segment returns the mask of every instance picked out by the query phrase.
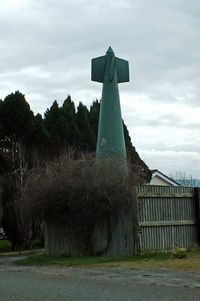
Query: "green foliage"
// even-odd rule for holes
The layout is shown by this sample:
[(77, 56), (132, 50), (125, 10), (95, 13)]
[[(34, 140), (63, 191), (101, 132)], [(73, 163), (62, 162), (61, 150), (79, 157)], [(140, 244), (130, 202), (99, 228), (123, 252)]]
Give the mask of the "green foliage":
[(186, 258), (187, 254), (187, 249), (183, 248), (175, 248), (172, 252), (172, 254), (174, 258), (179, 259)]
[(151, 176), (151, 172), (148, 167), (145, 163), (139, 156), (135, 148), (132, 144), (131, 140), (127, 127), (123, 121), (123, 123), (124, 135), (126, 147), (127, 157), (128, 161), (132, 167), (132, 173), (139, 176), (138, 178), (140, 179), (138, 184), (149, 182), (150, 182)]
[[(96, 99), (90, 107), (90, 110), (80, 102), (76, 111), (75, 105), (70, 96), (67, 97), (60, 108), (56, 100), (45, 113), (43, 118), (40, 114), (34, 115), (23, 94), (18, 91), (7, 96), (4, 100), (0, 100), (0, 175), (5, 176), (3, 182), (5, 187), (2, 200), (4, 208), (3, 221), (6, 233), (13, 244), (14, 249), (16, 241), (18, 245), (24, 241), (23, 233), (26, 233), (26, 241), (31, 236), (28, 229), (30, 225), (22, 221), (20, 202), (25, 180), (30, 170), (39, 166), (43, 166), (49, 161), (59, 157), (64, 152), (74, 149), (69, 155), (75, 159), (83, 157), (83, 153), (90, 152), (95, 152), (98, 128), (100, 106), (100, 102)], [(133, 176), (138, 179), (138, 184), (145, 182), (149, 176), (149, 171), (147, 167), (139, 157), (132, 144), (126, 126), (124, 126), (125, 139), (127, 148), (128, 159), (134, 167), (133, 172), (140, 177)], [(76, 197), (77, 199), (82, 197), (82, 193), (81, 189), (85, 189), (83, 183)], [(97, 193), (92, 193), (89, 187), (88, 192), (93, 200)], [(94, 176), (88, 175), (92, 180)], [(76, 168), (77, 174), (81, 173)], [(93, 211), (91, 209), (91, 217)]]
[(9, 252), (11, 251), (11, 244), (9, 240), (0, 240), (0, 253)]
[[(8, 240), (0, 240), (0, 253), (11, 253), (12, 251), (12, 245), (10, 241)], [(35, 250), (39, 250), (40, 248), (40, 251), (43, 247), (43, 243), (38, 239), (39, 240), (34, 240), (32, 243), (32, 247), (31, 249)]]
[(35, 129), (33, 112), (30, 109), (30, 107), (26, 100), (24, 95), (18, 91), (5, 97), (4, 101), (0, 103), (0, 109), (1, 125), (0, 123), (1, 130), (0, 151), (10, 158), (12, 165), (13, 170), (19, 169), (19, 166), (24, 167), (25, 164), (29, 164), (28, 160), (28, 156), (30, 147), (30, 141)]
[(159, 268), (163, 267), (189, 271), (200, 271), (200, 252), (199, 247), (198, 249), (187, 251), (187, 257), (180, 260), (173, 260), (171, 252), (158, 252), (148, 253), (126, 257), (107, 257), (103, 256), (81, 257), (75, 258), (77, 257), (59, 257), (47, 256), (41, 253), (21, 260), (16, 263), (22, 265), (39, 265), (37, 266), (46, 265), (74, 266), (72, 265), (80, 266), (92, 266), (96, 265), (103, 266), (118, 266), (122, 265), (130, 268), (142, 268), (140, 267), (149, 268)]
[(3, 133), (9, 137), (14, 136), (20, 138), (29, 136), (32, 132), (34, 127), (33, 124), (33, 113), (30, 109), (30, 108), (29, 104), (25, 101), (25, 96), (18, 91), (16, 91), (16, 92), (9, 95), (4, 99), (3, 106), (1, 104), (2, 110), (3, 119), (2, 121), (4, 125), (3, 129)]
[(41, 115), (41, 114), (38, 113), (35, 117), (34, 115), (34, 130), (32, 134), (31, 138), (34, 142), (37, 145), (44, 144), (49, 142), (50, 137), (49, 133), (45, 127), (45, 124), (43, 119)]
[(81, 139), (80, 143), (81, 145), (81, 149), (89, 151), (95, 151), (96, 144), (95, 135), (91, 127), (89, 119), (89, 113), (87, 107), (80, 102), (78, 107), (77, 110), (76, 119), (79, 130), (81, 133)]
[[(55, 158), (55, 155), (59, 155), (65, 147), (79, 147), (80, 150), (89, 151), (95, 151), (96, 147), (100, 107), (100, 103), (97, 99), (91, 104), (89, 112), (87, 107), (80, 102), (76, 111), (74, 103), (71, 99), (70, 95), (68, 96), (61, 107), (59, 107), (57, 101), (54, 101), (51, 107), (44, 113), (44, 120), (40, 114), (34, 116), (23, 94), (18, 91), (5, 97), (4, 101), (0, 100), (0, 137), (2, 137), (0, 147), (10, 149), (12, 155), (19, 150), (17, 148), (13, 150), (13, 149), (20, 138), (20, 143), (22, 147), (23, 155), (26, 161), (31, 161), (28, 163), (31, 167), (36, 160), (29, 155), (31, 151), (38, 155), (36, 157), (46, 158)], [(131, 164), (136, 164), (140, 166), (140, 171), (143, 169), (147, 179), (150, 177), (150, 172), (147, 166), (140, 158), (131, 142), (131, 140), (126, 126), (124, 123), (124, 131), (126, 147), (128, 158)]]
[(65, 141), (68, 133), (68, 125), (67, 121), (64, 117), (61, 112), (61, 110), (58, 105), (57, 101), (54, 101), (53, 105), (46, 111), (44, 117), (44, 121), (46, 129), (49, 133), (51, 138), (52, 144), (59, 146)]
[[(21, 150), (26, 161), (31, 168), (38, 160), (41, 165), (41, 159), (47, 160), (60, 154), (63, 150), (70, 147), (85, 151), (91, 151), (95, 152), (98, 128), (100, 107), (100, 103), (97, 99), (91, 104), (89, 112), (86, 106), (80, 102), (76, 112), (75, 106), (69, 95), (60, 108), (55, 100), (51, 107), (44, 113), (44, 120), (40, 114), (34, 116), (23, 94), (18, 91), (7, 96), (4, 101), (0, 101), (0, 137), (2, 136), (0, 147), (9, 149), (12, 154), (12, 159), (17, 159), (15, 155), (18, 150), (16, 144), (20, 138)], [(148, 180), (151, 174), (147, 166), (140, 158), (131, 142), (131, 140), (126, 126), (124, 123), (124, 131), (127, 154), (129, 162), (133, 165), (137, 165), (135, 169), (136, 173), (143, 173), (144, 182)]]
[(42, 249), (44, 246), (44, 242), (40, 239), (36, 239), (32, 241), (32, 249)]
[(68, 127), (68, 132), (66, 137), (68, 145), (76, 145), (80, 143), (81, 137), (81, 133), (79, 129), (76, 121), (76, 117), (75, 106), (73, 102), (72, 101), (70, 96), (68, 96), (66, 100), (65, 100), (61, 109), (62, 114), (66, 121), (67, 121)]
[(0, 139), (2, 139), (4, 130), (3, 129), (3, 122), (2, 124), (3, 116), (3, 102), (0, 98)]
[(89, 117), (90, 123), (93, 131), (95, 135), (97, 141), (98, 126), (99, 120), (100, 107), (100, 103), (96, 98), (95, 102), (94, 100), (91, 106), (90, 105)]
[(70, 266), (99, 265), (97, 264), (112, 263), (141, 262), (154, 261), (158, 261), (162, 260), (163, 261), (168, 260), (172, 257), (170, 253), (163, 253), (159, 252), (161, 253), (148, 253), (140, 255), (128, 256), (123, 256), (125, 257), (119, 256), (112, 257), (106, 256), (100, 256), (78, 257), (68, 257), (48, 256), (42, 253), (33, 255), (28, 257), (24, 259), (22, 259), (16, 262), (19, 265), (39, 265), (37, 266), (46, 265), (53, 265)]

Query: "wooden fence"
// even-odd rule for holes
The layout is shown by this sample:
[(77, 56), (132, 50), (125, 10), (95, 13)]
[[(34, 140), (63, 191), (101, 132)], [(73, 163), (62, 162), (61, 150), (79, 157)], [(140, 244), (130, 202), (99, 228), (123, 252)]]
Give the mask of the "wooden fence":
[(189, 248), (197, 243), (197, 228), (196, 221), (197, 209), (196, 207), (198, 200), (195, 200), (195, 189), (191, 187), (158, 186), (140, 186), (136, 187), (138, 199), (139, 238), (139, 247), (141, 251), (149, 251), (173, 249), (177, 247), (182, 247)]
[[(130, 255), (141, 252), (173, 249), (177, 247), (182, 247), (189, 248), (196, 244), (200, 245), (200, 189), (187, 187), (161, 186), (145, 185), (134, 187), (133, 202), (128, 210), (124, 215), (120, 212), (115, 212), (111, 215), (109, 223), (103, 223), (95, 230), (92, 238), (92, 242), (94, 254), (100, 254), (110, 256)], [(46, 222), (45, 231), (45, 250), (48, 255), (68, 255), (73, 256), (82, 254), (81, 250), (83, 246), (77, 245), (77, 241), (70, 237), (66, 228), (58, 223)]]

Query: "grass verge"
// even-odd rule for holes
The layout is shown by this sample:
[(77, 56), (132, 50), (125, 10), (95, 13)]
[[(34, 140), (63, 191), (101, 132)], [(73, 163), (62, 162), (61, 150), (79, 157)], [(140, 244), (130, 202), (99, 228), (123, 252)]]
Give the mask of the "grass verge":
[(38, 253), (38, 249), (41, 253), (42, 245), (41, 247), (41, 242), (38, 240), (34, 240), (32, 243), (32, 248), (29, 250), (12, 251), (12, 249), (11, 244), (9, 240), (0, 240), (0, 256), (18, 255), (20, 254), (22, 255)]
[(189, 270), (200, 271), (200, 249), (196, 250), (187, 252), (187, 257), (182, 259), (173, 259), (172, 253), (170, 252), (149, 253), (127, 257), (110, 257), (102, 256), (80, 257), (75, 258), (73, 257), (69, 257), (47, 256), (41, 252), (23, 259), (21, 259), (15, 262), (18, 265), (23, 265), (46, 266), (56, 265), (63, 266), (120, 266), (122, 265), (131, 268), (137, 268), (141, 267), (145, 268), (164, 267), (174, 268), (184, 270)]
[(0, 240), (0, 253), (9, 252), (11, 252), (11, 245), (10, 241), (6, 240)]

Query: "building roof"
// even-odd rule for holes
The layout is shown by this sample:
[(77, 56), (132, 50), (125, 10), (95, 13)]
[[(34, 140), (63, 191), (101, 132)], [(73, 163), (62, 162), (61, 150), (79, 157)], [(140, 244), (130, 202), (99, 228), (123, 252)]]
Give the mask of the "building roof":
[(179, 183), (167, 176), (161, 172), (157, 169), (153, 169), (155, 170), (151, 170), (152, 176), (152, 177), (157, 176), (161, 178), (161, 179), (165, 181), (171, 185), (176, 186), (181, 186)]

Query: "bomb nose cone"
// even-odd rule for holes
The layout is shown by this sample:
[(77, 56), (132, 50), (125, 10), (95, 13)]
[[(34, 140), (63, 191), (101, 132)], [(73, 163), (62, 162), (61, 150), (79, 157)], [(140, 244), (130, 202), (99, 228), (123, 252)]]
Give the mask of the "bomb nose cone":
[(110, 45), (106, 53), (109, 53), (114, 54), (114, 52), (112, 48), (111, 47)]

